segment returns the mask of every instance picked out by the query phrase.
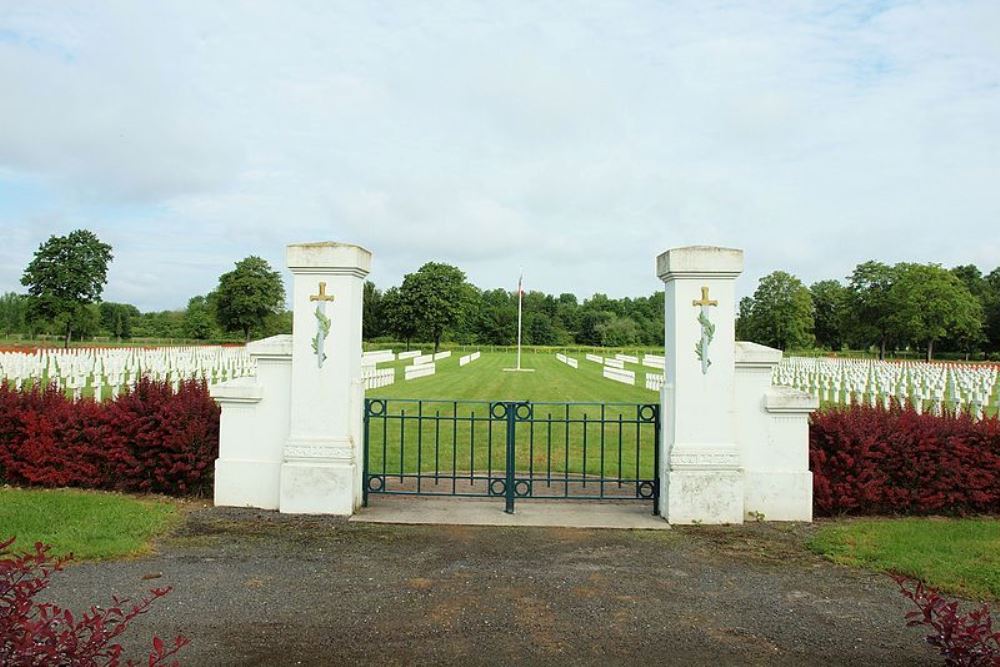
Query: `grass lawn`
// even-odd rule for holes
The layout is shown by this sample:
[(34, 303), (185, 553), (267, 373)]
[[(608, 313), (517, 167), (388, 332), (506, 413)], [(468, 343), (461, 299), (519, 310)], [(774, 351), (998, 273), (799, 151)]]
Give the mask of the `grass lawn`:
[(536, 369), (531, 373), (502, 371), (515, 365), (517, 355), (511, 352), (495, 353), (483, 353), (480, 359), (460, 368), (458, 364), (460, 355), (455, 353), (449, 358), (438, 361), (435, 375), (407, 381), (403, 379), (401, 364), (379, 364), (379, 368), (398, 366), (396, 384), (367, 392), (369, 398), (402, 398), (501, 401), (505, 400), (654, 403), (658, 401), (658, 393), (645, 389), (644, 373), (658, 371), (633, 364), (626, 364), (627, 369), (636, 371), (638, 386), (631, 386), (603, 378), (601, 364), (587, 361), (579, 355), (579, 369), (574, 369), (558, 361), (553, 353), (523, 353), (522, 367)]
[(19, 551), (28, 549), (37, 541), (52, 545), (52, 555), (73, 554), (76, 560), (104, 559), (142, 554), (150, 550), (150, 539), (169, 528), (178, 518), (177, 508), (171, 503), (152, 499), (139, 499), (124, 495), (100, 492), (61, 489), (51, 490), (0, 488), (0, 537), (8, 540), (12, 535), (18, 539), (13, 548)]
[(878, 570), (894, 571), (921, 579), (931, 586), (950, 593), (978, 599), (1000, 599), (1000, 519), (980, 518), (953, 519), (949, 518), (904, 518), (898, 519), (847, 520), (822, 527), (810, 544), (810, 548), (838, 563)]
[(397, 383), (366, 393), (368, 399), (388, 399), (384, 408), (369, 423), (369, 471), (400, 474), (417, 472), (481, 472), (489, 477), (506, 466), (506, 420), (491, 417), (489, 401), (532, 401), (534, 419), (517, 425), (515, 443), (516, 468), (527, 476), (574, 473), (617, 479), (641, 479), (653, 477), (655, 426), (648, 418), (654, 413), (639, 406), (658, 403), (659, 393), (645, 389), (644, 372), (656, 372), (633, 364), (639, 386), (630, 386), (602, 377), (602, 365), (579, 358), (579, 369), (573, 369), (547, 353), (525, 353), (521, 365), (535, 372), (505, 372), (517, 362), (515, 352), (484, 353), (478, 360), (460, 368), (457, 354), (438, 362), (436, 375), (405, 381), (397, 361)]

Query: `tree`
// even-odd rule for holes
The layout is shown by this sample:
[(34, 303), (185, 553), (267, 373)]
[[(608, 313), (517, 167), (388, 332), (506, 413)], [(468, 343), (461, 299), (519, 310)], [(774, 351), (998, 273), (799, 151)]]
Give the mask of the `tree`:
[(132, 333), (132, 319), (141, 315), (134, 305), (109, 302), (102, 302), (99, 307), (101, 328), (111, 336), (119, 340), (131, 338)]
[(996, 268), (985, 277), (986, 289), (984, 302), (985, 320), (985, 334), (991, 349), (995, 351), (1000, 348), (1000, 268)]
[(250, 256), (236, 263), (234, 270), (220, 276), (217, 292), (217, 315), (219, 323), (226, 331), (242, 331), (245, 341), (249, 342), (251, 330), (262, 328), (270, 315), (279, 315), (284, 307), (285, 291), (280, 273), (273, 270), (267, 261), (257, 256)]
[(492, 290), (484, 291), (481, 295), (477, 324), (477, 329), (479, 342), (495, 345), (510, 345), (516, 340), (517, 312), (516, 301), (511, 293), (504, 289), (497, 288)]
[(858, 265), (848, 279), (848, 308), (850, 329), (853, 333), (855, 339), (851, 343), (877, 344), (879, 348), (879, 358), (884, 360), (890, 337), (891, 329), (890, 318), (892, 313), (889, 293), (895, 278), (895, 268), (876, 261), (869, 261)]
[(814, 320), (812, 299), (809, 291), (799, 279), (785, 272), (777, 271), (762, 278), (751, 300), (741, 304), (742, 317), (741, 330), (752, 341), (784, 350), (795, 347), (807, 347), (813, 343)]
[(641, 336), (640, 328), (635, 321), (628, 317), (620, 317), (613, 315), (608, 320), (598, 325), (597, 329), (600, 335), (600, 345), (607, 347), (624, 347), (636, 345), (640, 342)]
[(368, 341), (383, 334), (386, 329), (386, 325), (382, 308), (382, 294), (372, 281), (365, 281), (363, 291), (363, 338)]
[(8, 292), (0, 296), (0, 331), (6, 336), (17, 333), (23, 333), (27, 327), (27, 302), (26, 298), (13, 292)]
[(205, 340), (213, 337), (216, 332), (216, 316), (213, 301), (205, 296), (194, 296), (189, 301), (184, 316), (183, 328), (185, 337), (200, 340)]
[(415, 318), (410, 305), (403, 297), (399, 288), (393, 287), (383, 293), (381, 306), (384, 314), (387, 330), (397, 336), (405, 343), (408, 351), (410, 343), (417, 330)]
[(926, 344), (926, 359), (932, 360), (934, 343), (948, 335), (972, 345), (981, 340), (983, 313), (981, 304), (956, 275), (935, 264), (900, 264), (895, 267), (896, 278), (889, 292), (889, 302), (891, 310), (890, 325), (899, 338), (914, 343)]
[(405, 276), (400, 290), (403, 300), (407, 302), (416, 320), (418, 328), (425, 330), (431, 337), (434, 343), (434, 352), (438, 351), (444, 331), (455, 323), (460, 313), (463, 285), (465, 281), (465, 274), (458, 268), (444, 263), (430, 262), (425, 264), (416, 272)]
[(52, 236), (40, 246), (21, 278), (21, 283), (28, 288), (28, 304), (29, 318), (49, 320), (64, 335), (65, 347), (69, 344), (75, 326), (91, 317), (86, 311), (86, 305), (99, 301), (107, 281), (108, 264), (113, 260), (112, 247), (100, 241), (94, 233), (87, 230), (76, 230), (65, 236)]
[(844, 320), (848, 302), (848, 290), (838, 280), (825, 280), (815, 283), (809, 288), (814, 308), (814, 333), (817, 345), (826, 347), (832, 350), (839, 350), (844, 344), (843, 336)]

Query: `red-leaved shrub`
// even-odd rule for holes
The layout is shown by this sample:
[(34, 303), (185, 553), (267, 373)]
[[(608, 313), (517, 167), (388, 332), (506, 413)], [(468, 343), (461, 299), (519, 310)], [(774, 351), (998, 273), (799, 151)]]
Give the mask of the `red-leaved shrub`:
[(854, 405), (819, 411), (812, 416), (810, 427), (810, 466), (814, 474), (814, 508), (817, 515), (851, 514), (862, 515), (880, 514), (981, 513), (1000, 513), (1000, 422), (995, 417), (976, 421), (966, 415), (946, 415), (918, 414), (911, 408)]
[(213, 465), (218, 452), (219, 410), (202, 381), (183, 382), (175, 393), (168, 383), (142, 379), (133, 390), (109, 402), (73, 401), (54, 388), (16, 391), (6, 383), (0, 386), (0, 480), (13, 484), (58, 487), (64, 486), (172, 494), (196, 494), (211, 491)]
[[(134, 618), (148, 611), (153, 602), (169, 593), (170, 587), (150, 590), (150, 596), (127, 608), (129, 600), (113, 597), (112, 607), (104, 608), (95, 606), (78, 618), (69, 611), (51, 603), (38, 602), (35, 597), (48, 587), (52, 573), (60, 571), (68, 558), (54, 559), (48, 555), (49, 547), (37, 542), (32, 553), (16, 556), (5, 553), (14, 542), (14, 538), (0, 542), (0, 665), (72, 665), (81, 667), (131, 665), (138, 664), (131, 660), (122, 660), (122, 645), (113, 641), (125, 632)], [(181, 636), (176, 637), (170, 646), (154, 635), (153, 648), (148, 657), (149, 667), (164, 666), (189, 640)]]
[(937, 590), (926, 587), (920, 582), (902, 575), (892, 575), (903, 595), (915, 603), (917, 610), (906, 613), (907, 627), (921, 626), (930, 627), (934, 631), (925, 638), (929, 645), (936, 647), (949, 666), (974, 667), (982, 666), (1000, 667), (1000, 631), (994, 631), (990, 607), (985, 604), (964, 614), (960, 612), (959, 603), (942, 597)]

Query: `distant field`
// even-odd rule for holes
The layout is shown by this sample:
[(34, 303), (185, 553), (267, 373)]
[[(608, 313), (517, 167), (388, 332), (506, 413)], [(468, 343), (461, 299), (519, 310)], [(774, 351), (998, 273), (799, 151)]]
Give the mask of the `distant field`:
[[(652, 403), (658, 400), (658, 393), (644, 388), (645, 371), (656, 372), (637, 365), (626, 365), (637, 372), (637, 386), (630, 386), (603, 378), (601, 365), (587, 361), (580, 355), (578, 369), (574, 369), (558, 361), (553, 354), (525, 354), (522, 358), (522, 367), (536, 369), (533, 373), (503, 371), (515, 365), (516, 357), (515, 353), (494, 353), (484, 352), (480, 359), (462, 367), (458, 367), (459, 353), (438, 362), (436, 375), (408, 381), (402, 379), (402, 367), (397, 370), (396, 384), (367, 392), (369, 398), (402, 398), (503, 401), (552, 401)], [(380, 367), (402, 366), (406, 364), (398, 362)]]

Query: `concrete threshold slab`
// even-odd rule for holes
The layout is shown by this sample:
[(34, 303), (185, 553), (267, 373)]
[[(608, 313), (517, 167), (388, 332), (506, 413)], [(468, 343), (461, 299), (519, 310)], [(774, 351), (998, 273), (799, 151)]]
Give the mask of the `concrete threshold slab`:
[(665, 530), (670, 528), (666, 521), (651, 513), (650, 502), (636, 503), (589, 501), (562, 501), (518, 500), (514, 515), (505, 513), (503, 499), (437, 498), (410, 496), (378, 496), (369, 498), (370, 505), (351, 517), (352, 522), (403, 524), (426, 524), (492, 526), (560, 527), (596, 529)]

